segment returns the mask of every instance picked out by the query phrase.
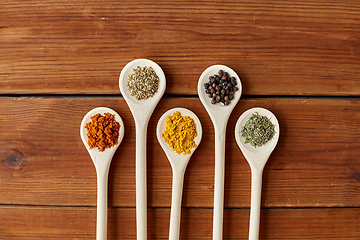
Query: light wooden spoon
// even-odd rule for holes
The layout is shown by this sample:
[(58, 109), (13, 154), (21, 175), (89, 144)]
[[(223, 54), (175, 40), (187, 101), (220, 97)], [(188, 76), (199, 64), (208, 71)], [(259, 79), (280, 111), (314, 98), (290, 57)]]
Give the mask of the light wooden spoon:
[[(241, 82), (239, 76), (229, 67), (222, 65), (213, 65), (205, 70), (201, 75), (198, 82), (198, 94), (201, 101), (210, 116), (214, 126), (215, 132), (215, 172), (214, 195), (213, 229), (213, 240), (222, 240), (223, 222), (224, 191), (225, 158), (225, 139), (227, 123), (230, 115), (240, 98), (242, 90)], [(211, 104), (211, 100), (205, 92), (204, 84), (209, 81), (209, 77), (218, 73), (219, 69), (229, 73), (231, 77), (235, 77), (237, 82), (237, 86), (239, 89), (236, 93), (228, 106), (221, 106), (219, 103), (215, 105)]]
[[(262, 181), (262, 176), (263, 170), (268, 159), (277, 144), (280, 132), (279, 124), (277, 119), (273, 113), (266, 109), (262, 108), (251, 108), (242, 114), (239, 118), (236, 124), (235, 129), (235, 135), (236, 141), (244, 156), (248, 162), (250, 166), (251, 170), (251, 206), (250, 215), (249, 236), (249, 240), (258, 240), (259, 236), (260, 218), (261, 193)], [(268, 142), (264, 145), (256, 148), (248, 143), (245, 143), (245, 139), (241, 136), (241, 132), (243, 127), (249, 118), (257, 112), (259, 115), (266, 116), (275, 126), (275, 133), (273, 138)]]
[[(88, 112), (84, 117), (81, 123), (80, 130), (80, 135), (83, 142), (85, 146), (91, 157), (96, 169), (97, 177), (97, 216), (96, 239), (99, 240), (107, 240), (107, 222), (108, 190), (108, 177), (110, 165), (112, 159), (114, 154), (121, 142), (123, 138), (124, 134), (124, 125), (122, 120), (118, 113), (113, 110), (109, 108), (103, 107), (98, 107)], [(104, 113), (109, 113), (115, 115), (115, 119), (120, 125), (118, 143), (114, 147), (108, 148), (101, 152), (96, 148), (90, 149), (88, 143), (87, 130), (85, 127), (86, 123), (91, 122), (90, 117), (98, 113), (104, 116)]]
[(157, 138), (161, 146), (166, 154), (171, 165), (173, 174), (172, 193), (171, 213), (170, 220), (169, 240), (179, 240), (180, 230), (181, 206), (183, 186), (184, 176), (187, 165), (190, 159), (196, 148), (191, 149), (191, 153), (186, 155), (182, 153), (180, 155), (177, 153), (166, 143), (161, 135), (166, 129), (166, 118), (174, 113), (174, 112), (179, 111), (182, 116), (187, 116), (191, 117), (194, 121), (196, 125), (197, 136), (194, 140), (197, 146), (199, 145), (202, 137), (202, 127), (200, 122), (197, 116), (191, 111), (187, 109), (183, 108), (174, 108), (164, 113), (158, 122), (157, 129)]
[[(146, 151), (147, 129), (149, 120), (154, 110), (164, 93), (166, 86), (166, 79), (163, 71), (159, 65), (152, 61), (147, 59), (138, 59), (130, 62), (125, 66), (121, 72), (119, 79), (119, 84), (120, 90), (132, 113), (135, 122), (136, 132), (136, 208), (137, 230), (137, 240), (147, 240), (147, 187), (146, 164)], [(137, 100), (133, 95), (132, 97), (127, 87), (128, 77), (137, 66), (143, 67), (145, 66), (153, 68), (159, 78), (159, 86), (158, 90), (153, 97), (151, 97), (146, 100)]]

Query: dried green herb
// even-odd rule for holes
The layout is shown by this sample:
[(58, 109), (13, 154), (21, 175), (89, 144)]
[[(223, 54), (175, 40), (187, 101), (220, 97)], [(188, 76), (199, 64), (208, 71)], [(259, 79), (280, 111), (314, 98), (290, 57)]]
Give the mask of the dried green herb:
[(259, 147), (263, 145), (273, 138), (273, 137), (275, 133), (275, 125), (271, 123), (270, 119), (265, 116), (262, 116), (257, 113), (252, 115), (245, 124), (241, 132), (243, 137), (245, 138), (245, 143), (249, 143), (253, 146), (255, 147)]
[(133, 96), (138, 100), (145, 100), (151, 97), (153, 97), (158, 90), (159, 86), (159, 78), (153, 68), (145, 66), (143, 67), (138, 66), (136, 69), (133, 69), (133, 73), (129, 75), (127, 85), (132, 96)]

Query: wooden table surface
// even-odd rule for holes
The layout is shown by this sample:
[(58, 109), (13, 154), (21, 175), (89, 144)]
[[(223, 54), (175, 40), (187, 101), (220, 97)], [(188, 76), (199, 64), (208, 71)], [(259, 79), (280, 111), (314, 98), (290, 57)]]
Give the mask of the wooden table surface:
[(222, 64), (231, 67), (240, 76), (243, 89), (241, 98), (231, 115), (227, 126), (223, 239), (247, 239), (250, 208), (250, 169), (235, 141), (235, 124), (240, 115), (249, 108), (262, 107), (271, 110), (279, 120), (281, 132), (279, 141), (264, 170), (261, 207), (260, 239), (360, 239), (360, 2), (341, 0), (267, 1), (114, 1), (72, 0), (68, 1), (42, 0), (31, 1), (5, 0), (0, 3), (0, 240), (65, 239), (95, 239), (96, 215), (96, 171), (79, 135), (79, 126), (84, 115), (93, 108), (101, 106), (110, 107), (120, 114), (124, 121), (125, 136), (111, 163), (109, 181), (108, 239), (136, 239), (135, 194), (135, 127), (133, 117), (119, 90), (118, 79), (122, 68), (133, 59), (149, 58), (161, 66), (167, 78), (165, 93), (150, 119), (147, 138), (148, 239), (167, 239), (170, 219), (172, 170), (169, 163), (155, 136), (157, 122), (163, 113), (174, 107), (186, 107), (198, 115), (203, 127), (202, 141), (192, 157), (186, 171), (183, 195), (180, 239), (211, 239), (214, 190), (214, 127), (197, 94), (197, 83), (202, 72), (211, 65)]

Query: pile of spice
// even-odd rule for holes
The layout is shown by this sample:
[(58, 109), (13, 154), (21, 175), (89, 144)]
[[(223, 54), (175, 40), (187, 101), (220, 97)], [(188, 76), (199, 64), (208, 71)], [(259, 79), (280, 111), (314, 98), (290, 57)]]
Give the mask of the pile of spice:
[(129, 75), (127, 85), (132, 96), (133, 96), (138, 100), (145, 100), (151, 97), (153, 97), (158, 90), (159, 86), (159, 78), (153, 68), (145, 66), (143, 67), (138, 66), (136, 69), (133, 69), (133, 73)]
[(165, 141), (175, 152), (179, 154), (184, 153), (184, 155), (191, 153), (190, 149), (198, 147), (197, 146), (194, 140), (197, 137), (196, 124), (192, 118), (188, 116), (181, 116), (180, 112), (176, 111), (172, 116), (168, 116), (166, 120), (166, 130), (162, 134), (162, 136)]
[(88, 122), (85, 127), (88, 131), (87, 134), (88, 140), (88, 144), (91, 149), (97, 147), (100, 152), (104, 151), (106, 148), (110, 148), (118, 143), (120, 124), (115, 119), (115, 115), (108, 113), (104, 113), (104, 117), (99, 113), (91, 117), (91, 122)]
[(215, 104), (219, 103), (223, 106), (225, 106), (229, 105), (231, 101), (234, 97), (235, 92), (238, 91), (237, 82), (235, 77), (230, 77), (228, 73), (222, 70), (217, 71), (219, 73), (209, 77), (209, 81), (204, 84), (206, 94), (208, 94), (208, 97), (212, 99), (210, 103)]
[(259, 147), (263, 145), (273, 138), (273, 137), (275, 133), (275, 129), (274, 131), (275, 126), (270, 120), (270, 119), (265, 116), (262, 116), (257, 113), (252, 115), (245, 124), (241, 132), (243, 137), (245, 138), (245, 143), (249, 143), (253, 146), (255, 147)]

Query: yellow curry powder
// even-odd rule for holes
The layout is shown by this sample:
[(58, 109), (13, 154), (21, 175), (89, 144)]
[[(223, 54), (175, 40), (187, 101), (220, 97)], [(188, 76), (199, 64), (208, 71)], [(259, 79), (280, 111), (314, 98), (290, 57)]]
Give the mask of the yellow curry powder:
[(166, 130), (162, 134), (163, 138), (176, 153), (181, 154), (182, 152), (186, 155), (191, 153), (190, 149), (197, 147), (194, 140), (197, 137), (196, 124), (192, 118), (188, 116), (181, 116), (180, 112), (176, 111), (172, 116), (168, 116), (166, 122)]
[(97, 147), (100, 152), (104, 151), (106, 148), (110, 148), (118, 143), (120, 124), (115, 119), (115, 115), (108, 113), (104, 113), (104, 117), (99, 113), (91, 117), (91, 122), (88, 122), (85, 127), (88, 131), (87, 134), (88, 140), (88, 144), (91, 149)]

